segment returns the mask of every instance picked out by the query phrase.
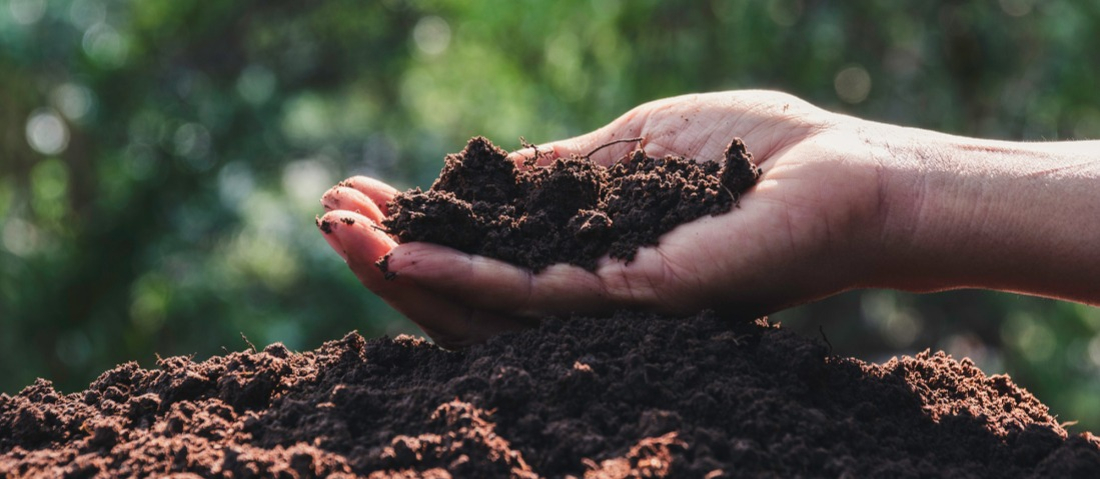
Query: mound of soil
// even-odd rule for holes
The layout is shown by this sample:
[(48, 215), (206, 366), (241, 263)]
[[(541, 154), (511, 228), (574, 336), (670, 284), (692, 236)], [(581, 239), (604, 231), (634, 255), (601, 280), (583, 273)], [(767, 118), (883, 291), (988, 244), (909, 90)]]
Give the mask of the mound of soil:
[(545, 320), (538, 329), (504, 335), (461, 352), (448, 352), (412, 337), (366, 340), (354, 333), (311, 352), (294, 353), (279, 344), (198, 362), (186, 357), (164, 358), (153, 371), (126, 363), (102, 375), (85, 391), (62, 396), (43, 379), (13, 397), (0, 396), (0, 477), (166, 476), (182, 477), (553, 477), (622, 478), (626, 477), (867, 476), (1097, 477), (1100, 473), (1100, 440), (1089, 434), (1068, 437), (1043, 404), (1004, 376), (987, 377), (971, 363), (928, 352), (878, 365), (828, 355), (824, 346), (762, 321), (748, 324), (706, 314), (675, 320), (621, 312), (604, 319)]
[(506, 153), (482, 137), (474, 137), (461, 153), (448, 155), (439, 177), (426, 193), (419, 188), (397, 195), (390, 205), (390, 215), (382, 225), (402, 242), (423, 241), (445, 245), (465, 252), (504, 260), (537, 271), (554, 263), (571, 263), (592, 270), (600, 257), (608, 254), (613, 258), (632, 260), (639, 247), (657, 244), (658, 238), (678, 225), (705, 216), (727, 212), (736, 204), (740, 194), (754, 185), (761, 174), (740, 139), (734, 139), (728, 147), (723, 162), (701, 162), (674, 156), (651, 158), (638, 148), (607, 169), (583, 157), (559, 158), (547, 166), (520, 168), (506, 158)]

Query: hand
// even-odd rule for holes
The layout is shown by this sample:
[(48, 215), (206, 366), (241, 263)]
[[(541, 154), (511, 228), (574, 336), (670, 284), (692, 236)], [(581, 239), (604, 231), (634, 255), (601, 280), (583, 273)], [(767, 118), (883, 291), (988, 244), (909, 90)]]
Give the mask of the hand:
[[(740, 207), (724, 215), (703, 218), (681, 226), (663, 236), (659, 246), (642, 248), (630, 264), (604, 257), (594, 273), (572, 265), (554, 265), (537, 274), (493, 259), (468, 255), (440, 245), (421, 243), (398, 244), (374, 226), (386, 215), (386, 203), (398, 191), (382, 182), (364, 177), (353, 178), (327, 192), (321, 200), (327, 212), (320, 221), (325, 237), (365, 285), (419, 325), (437, 344), (452, 348), (479, 342), (498, 332), (526, 327), (542, 315), (601, 314), (623, 307), (684, 315), (708, 308), (751, 318), (858, 286), (867, 265), (858, 251), (872, 247), (879, 221), (879, 168), (855, 132), (869, 123), (827, 112), (786, 94), (764, 91), (744, 91), (682, 96), (643, 104), (591, 134), (540, 146), (545, 162), (561, 156), (583, 155), (612, 140), (641, 136), (649, 156), (679, 155), (702, 160), (718, 160), (732, 137), (741, 137), (764, 172), (759, 184), (743, 196)], [(603, 148), (590, 159), (608, 166), (635, 146), (623, 144)], [(392, 280), (386, 280), (375, 262), (387, 254)], [(519, 163), (534, 153), (523, 149), (510, 157)]]

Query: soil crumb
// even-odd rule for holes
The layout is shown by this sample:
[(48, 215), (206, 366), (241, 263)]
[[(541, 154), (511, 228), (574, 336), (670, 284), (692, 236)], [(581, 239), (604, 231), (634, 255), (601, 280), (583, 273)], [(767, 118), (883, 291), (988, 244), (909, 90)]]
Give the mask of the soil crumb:
[(63, 395), (42, 379), (14, 396), (0, 395), (0, 477), (340, 477), (345, 478), (576, 477), (580, 478), (796, 476), (865, 477), (1100, 477), (1100, 440), (1088, 433), (1069, 436), (1041, 402), (1004, 376), (986, 376), (970, 362), (928, 352), (876, 364), (827, 355), (825, 346), (760, 320), (748, 324), (707, 314), (673, 320), (626, 312), (602, 319), (544, 320), (539, 328), (500, 336), (460, 352), (448, 352), (412, 336), (366, 340), (354, 332), (312, 351), (296, 353), (278, 344), (196, 362), (187, 357), (166, 358), (149, 370), (129, 362), (103, 374), (84, 391)]
[(722, 161), (698, 161), (672, 156), (654, 159), (638, 148), (607, 168), (581, 157), (559, 158), (548, 165), (519, 168), (505, 157), (507, 153), (482, 137), (474, 137), (461, 153), (448, 155), (439, 177), (427, 192), (415, 189), (397, 195), (389, 206), (390, 215), (382, 225), (402, 242), (423, 241), (445, 245), (469, 253), (500, 259), (537, 271), (556, 263), (571, 263), (593, 271), (602, 255), (631, 261), (640, 247), (656, 245), (660, 236), (681, 224), (708, 215), (726, 213), (737, 204), (740, 195), (757, 183), (760, 173), (740, 138), (732, 140)]

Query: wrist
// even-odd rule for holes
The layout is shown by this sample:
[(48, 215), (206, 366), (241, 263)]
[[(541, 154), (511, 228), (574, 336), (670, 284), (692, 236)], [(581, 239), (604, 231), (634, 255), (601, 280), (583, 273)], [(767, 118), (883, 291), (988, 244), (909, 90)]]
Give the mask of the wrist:
[(878, 243), (875, 250), (870, 278), (873, 286), (920, 292), (928, 292), (960, 287), (969, 280), (958, 277), (966, 271), (955, 271), (959, 257), (966, 256), (969, 229), (982, 200), (980, 181), (956, 170), (957, 165), (967, 165), (969, 155), (959, 153), (966, 150), (950, 136), (913, 128), (876, 124), (865, 138), (879, 171)]
[(1087, 290), (1100, 281), (1100, 256), (1094, 246), (1100, 239), (1100, 194), (1100, 162), (1090, 156), (1097, 145), (1079, 142), (1029, 143), (979, 140), (902, 127), (891, 127), (879, 137), (894, 142), (891, 155), (885, 156), (881, 176), (882, 200), (880, 260), (872, 278), (881, 286), (920, 292), (970, 287), (1003, 290), (1090, 302), (1097, 301), (1096, 292)]

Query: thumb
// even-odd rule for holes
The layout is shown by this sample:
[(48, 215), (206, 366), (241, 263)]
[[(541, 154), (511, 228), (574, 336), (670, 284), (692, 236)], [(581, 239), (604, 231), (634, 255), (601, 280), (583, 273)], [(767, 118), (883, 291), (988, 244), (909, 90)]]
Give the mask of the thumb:
[(617, 121), (592, 132), (571, 138), (520, 149), (508, 155), (508, 159), (514, 162), (521, 167), (528, 163), (534, 158), (537, 166), (544, 166), (559, 158), (568, 158), (572, 156), (585, 157), (603, 166), (610, 166), (634, 149), (642, 146), (646, 143), (639, 131), (624, 127)]

